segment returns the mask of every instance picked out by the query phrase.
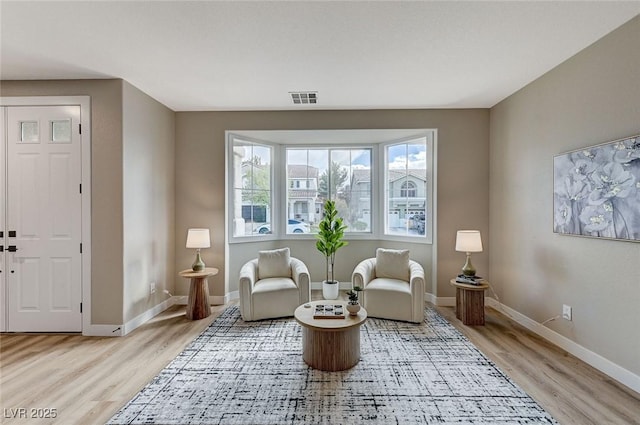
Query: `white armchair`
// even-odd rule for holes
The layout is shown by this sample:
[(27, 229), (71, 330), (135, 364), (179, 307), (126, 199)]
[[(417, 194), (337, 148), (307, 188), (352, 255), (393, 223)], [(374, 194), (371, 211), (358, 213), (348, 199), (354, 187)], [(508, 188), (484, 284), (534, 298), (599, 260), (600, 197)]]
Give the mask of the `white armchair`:
[(295, 309), (300, 305), (310, 301), (310, 278), (306, 265), (298, 259), (290, 257), (289, 248), (259, 252), (259, 257), (244, 264), (240, 271), (239, 289), (241, 317), (246, 321), (252, 321), (273, 318), (293, 316)]
[(363, 289), (360, 296), (362, 304), (367, 311), (368, 316), (396, 320), (420, 323), (424, 320), (424, 299), (425, 283), (423, 267), (418, 263), (409, 259), (409, 250), (393, 250), (378, 248), (376, 252), (376, 257), (364, 260), (357, 265), (352, 275), (352, 284)]

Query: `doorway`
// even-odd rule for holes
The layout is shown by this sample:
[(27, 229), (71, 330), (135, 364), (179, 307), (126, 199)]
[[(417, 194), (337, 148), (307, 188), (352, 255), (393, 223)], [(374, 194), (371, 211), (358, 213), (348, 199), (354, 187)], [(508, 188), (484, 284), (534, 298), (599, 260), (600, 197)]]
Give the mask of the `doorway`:
[(83, 178), (84, 170), (83, 149), (90, 149), (83, 139), (81, 121), (82, 109), (80, 105), (13, 105), (0, 107), (2, 135), (0, 143), (0, 242), (0, 303), (3, 311), (0, 326), (2, 332), (79, 332), (83, 330), (83, 286), (84, 225)]

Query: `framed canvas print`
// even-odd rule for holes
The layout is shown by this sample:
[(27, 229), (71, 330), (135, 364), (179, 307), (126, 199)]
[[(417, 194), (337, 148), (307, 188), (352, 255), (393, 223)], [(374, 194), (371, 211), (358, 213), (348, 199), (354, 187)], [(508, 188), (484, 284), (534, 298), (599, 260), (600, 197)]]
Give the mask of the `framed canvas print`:
[(640, 135), (630, 137), (554, 156), (554, 233), (614, 239), (629, 241), (640, 241)]

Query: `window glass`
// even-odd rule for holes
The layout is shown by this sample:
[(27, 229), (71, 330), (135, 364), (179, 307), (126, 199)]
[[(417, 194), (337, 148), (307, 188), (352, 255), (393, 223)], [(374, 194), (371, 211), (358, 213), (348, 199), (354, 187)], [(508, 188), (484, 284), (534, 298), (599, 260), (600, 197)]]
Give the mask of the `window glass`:
[(287, 205), (287, 215), (288, 223), (286, 233), (317, 233), (317, 224), (322, 218), (322, 206), (325, 200), (330, 199), (335, 201), (339, 213), (347, 227), (347, 232), (371, 232), (370, 210), (371, 206), (370, 182), (371, 176), (371, 149), (333, 148), (287, 148), (287, 174), (289, 181), (304, 182), (299, 185), (288, 184)]
[(385, 154), (385, 234), (396, 235), (422, 237), (426, 236), (427, 192), (427, 150), (426, 137), (411, 141), (388, 145)]
[(272, 147), (258, 144), (234, 138), (233, 146), (234, 160), (234, 217), (233, 232), (234, 236), (264, 235), (272, 233), (272, 190), (271, 186), (272, 172)]
[(249, 135), (229, 133), (228, 216), (231, 239), (249, 237), (270, 239), (315, 234), (323, 213), (323, 204), (328, 199), (333, 200), (347, 228), (346, 232), (355, 239), (375, 238), (400, 241), (410, 239), (414, 242), (431, 242), (433, 225), (431, 216), (433, 183), (432, 168), (436, 131), (426, 130), (418, 135), (366, 145), (358, 145), (362, 140), (355, 142), (355, 146), (333, 140), (323, 145), (310, 145), (311, 140), (287, 141), (287, 145), (280, 145), (267, 139), (260, 140)]

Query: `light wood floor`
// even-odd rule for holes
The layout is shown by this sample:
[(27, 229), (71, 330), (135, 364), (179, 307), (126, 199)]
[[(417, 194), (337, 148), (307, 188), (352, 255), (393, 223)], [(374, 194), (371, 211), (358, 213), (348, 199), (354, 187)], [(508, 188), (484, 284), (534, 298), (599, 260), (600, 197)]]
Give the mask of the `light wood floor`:
[[(192, 322), (184, 317), (184, 306), (174, 306), (125, 337), (117, 338), (84, 337), (77, 335), (40, 335), (6, 334), (0, 335), (0, 424), (103, 424), (129, 400), (193, 339), (203, 331), (225, 307), (212, 307), (214, 314), (209, 318)], [(438, 311), (457, 327), (518, 384), (562, 424), (640, 424), (640, 395), (624, 387), (572, 356), (548, 343), (494, 310), (488, 307), (485, 327), (465, 327), (456, 318), (452, 308), (437, 307)], [(57, 419), (11, 419), (14, 409), (33, 409), (56, 409)]]

